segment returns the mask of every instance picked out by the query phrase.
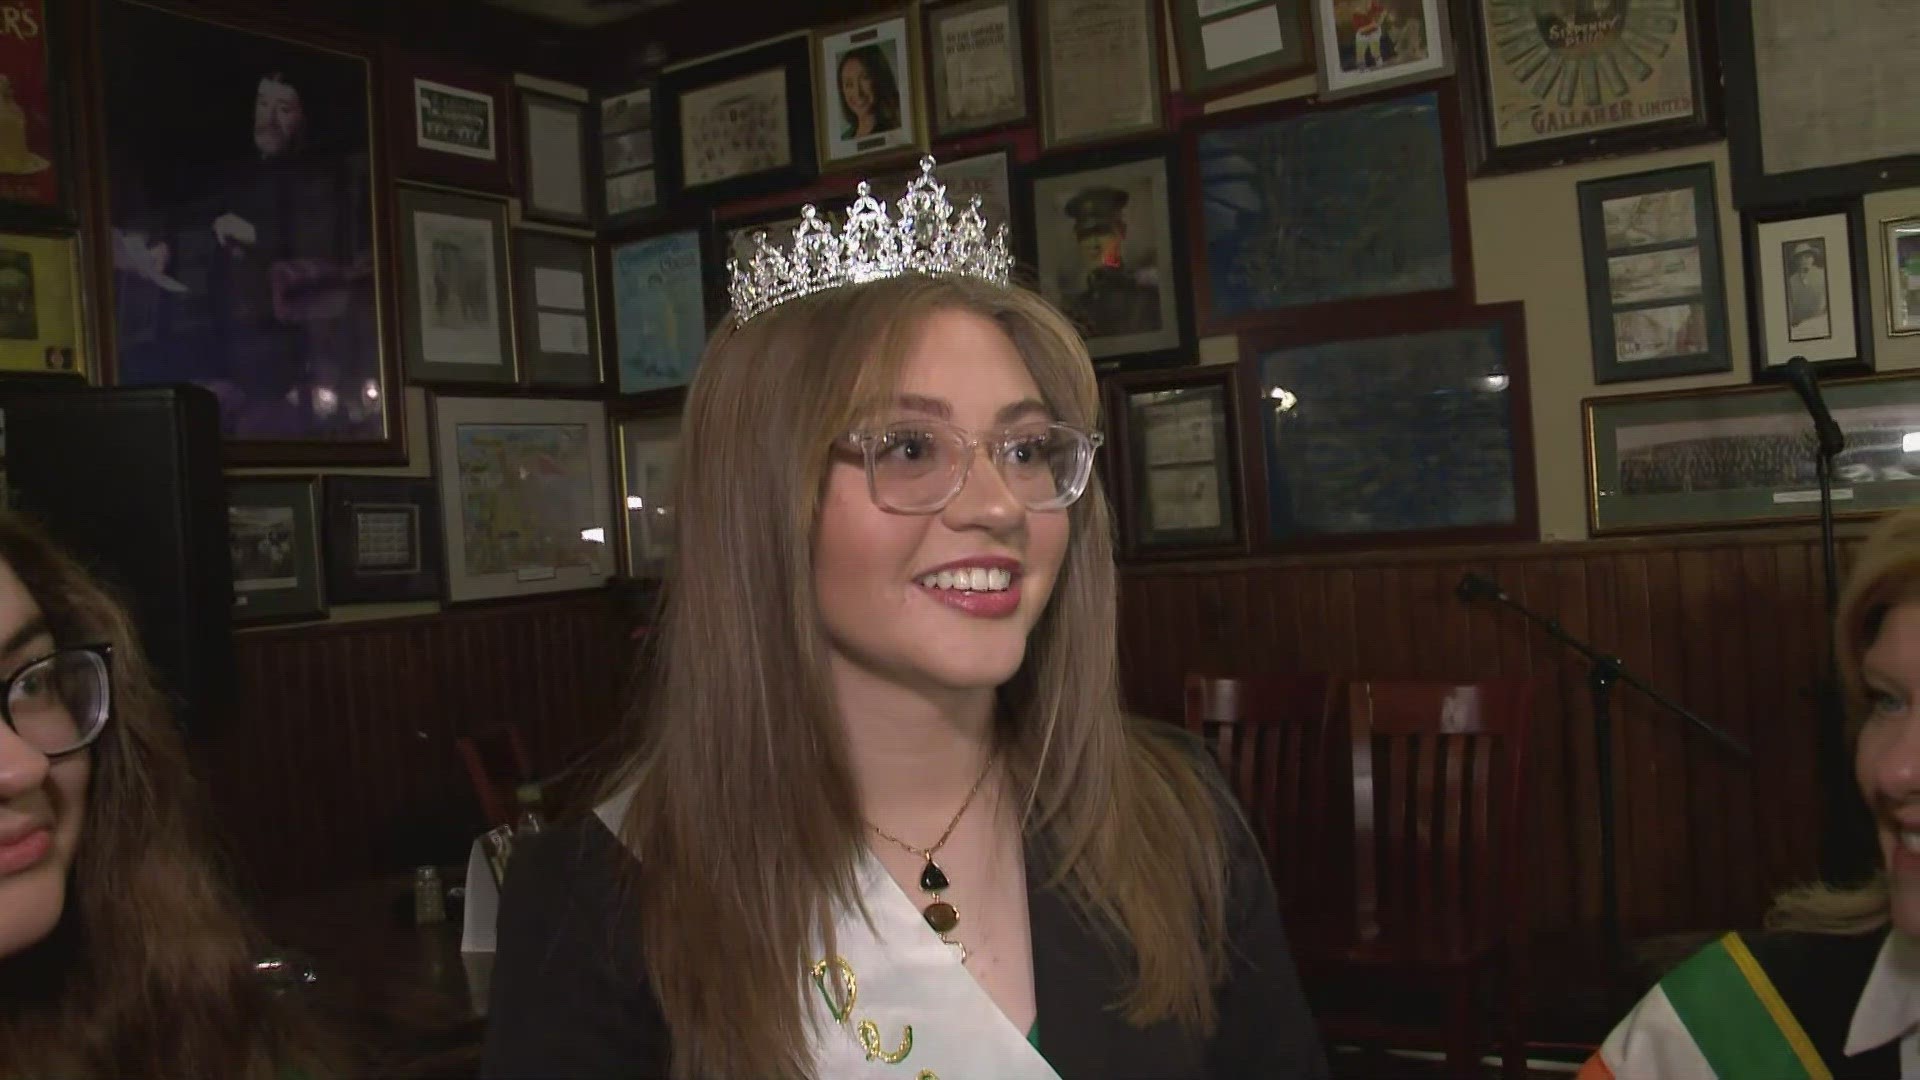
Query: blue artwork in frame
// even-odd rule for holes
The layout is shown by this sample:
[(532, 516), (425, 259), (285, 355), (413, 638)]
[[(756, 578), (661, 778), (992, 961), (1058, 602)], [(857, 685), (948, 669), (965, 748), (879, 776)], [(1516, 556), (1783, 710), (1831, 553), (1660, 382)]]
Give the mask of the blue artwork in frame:
[(700, 231), (690, 229), (632, 241), (613, 248), (611, 259), (620, 393), (633, 393), (681, 386), (689, 382), (706, 343), (707, 325)]
[(1458, 285), (1453, 208), (1443, 102), (1438, 93), (1430, 90), (1403, 96), (1227, 124), (1198, 132), (1195, 142), (1201, 195), (1205, 285), (1200, 295), (1210, 326), (1304, 305), (1453, 290)]

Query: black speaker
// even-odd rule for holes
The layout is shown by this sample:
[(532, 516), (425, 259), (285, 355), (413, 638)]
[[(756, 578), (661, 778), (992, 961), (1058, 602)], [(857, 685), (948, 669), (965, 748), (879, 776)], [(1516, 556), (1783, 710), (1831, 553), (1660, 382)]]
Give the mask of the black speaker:
[(0, 384), (7, 489), (14, 509), (32, 516), (129, 604), (146, 650), (188, 736), (196, 742), (218, 729), (233, 704), (232, 578), (217, 401), (204, 387), (91, 387), (37, 382)]

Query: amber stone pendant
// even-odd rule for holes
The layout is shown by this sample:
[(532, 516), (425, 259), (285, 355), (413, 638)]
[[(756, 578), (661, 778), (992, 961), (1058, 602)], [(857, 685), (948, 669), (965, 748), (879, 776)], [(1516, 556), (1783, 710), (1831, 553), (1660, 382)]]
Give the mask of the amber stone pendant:
[(949, 886), (949, 881), (941, 868), (929, 858), (919, 879), (919, 887), (925, 892), (932, 894), (937, 894), (946, 890)]
[(944, 901), (936, 901), (923, 909), (923, 918), (937, 933), (946, 934), (955, 928), (959, 921), (959, 914), (954, 906)]

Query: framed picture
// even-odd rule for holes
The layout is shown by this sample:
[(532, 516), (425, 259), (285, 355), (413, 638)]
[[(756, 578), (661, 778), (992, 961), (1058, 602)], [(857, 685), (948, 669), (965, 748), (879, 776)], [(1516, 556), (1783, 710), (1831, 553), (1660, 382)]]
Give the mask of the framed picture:
[(604, 226), (616, 227), (642, 218), (661, 203), (656, 164), (656, 96), (653, 86), (644, 86), (604, 97), (599, 102), (601, 156)]
[(233, 570), (233, 620), (238, 624), (296, 621), (323, 618), (326, 612), (322, 589), (316, 507), (319, 481), (313, 477), (231, 478), (227, 485), (230, 554)]
[(700, 229), (687, 228), (616, 244), (609, 253), (618, 366), (617, 391), (628, 394), (681, 386), (689, 382), (707, 342), (708, 321), (706, 260)]
[(1262, 324), (1282, 310), (1327, 304), (1323, 317), (1340, 324), (1371, 318), (1385, 297), (1453, 302), (1472, 283), (1463, 173), (1452, 105), (1433, 89), (1321, 106), (1286, 105), (1226, 114), (1188, 134), (1199, 190), (1194, 209), (1196, 289), (1202, 333), (1219, 333)]
[[(1589, 485), (1589, 523), (1595, 536), (1814, 520), (1819, 513), (1815, 439), (1808, 413), (1792, 389), (1784, 386), (1747, 386), (1587, 399), (1583, 404)], [(1833, 494), (1836, 517), (1858, 517), (1920, 503), (1920, 447), (1910, 434), (1920, 430), (1920, 373), (1908, 372), (1824, 383), (1824, 401), (1846, 437), (1846, 447), (1835, 459)]]
[(919, 46), (915, 21), (904, 11), (814, 32), (814, 52), (817, 75), (815, 127), (821, 166), (837, 168), (864, 161), (908, 153), (928, 143), (920, 99)]
[(0, 228), (56, 228), (73, 225), (71, 143), (65, 115), (65, 81), (60, 75), (58, 61), (66, 21), (43, 0), (10, 0), (5, 10), (8, 17), (0, 37)]
[(1245, 550), (1233, 365), (1214, 365), (1180, 370), (1126, 373), (1108, 381), (1114, 442), (1121, 464), (1111, 466), (1124, 474), (1119, 510), (1125, 553), (1135, 556), (1181, 556), (1240, 553)]
[(673, 484), (679, 440), (680, 421), (678, 415), (650, 415), (616, 420), (616, 436), (619, 455), (620, 483), (624, 508), (625, 551), (622, 570), (629, 578), (660, 579), (673, 550)]
[[(981, 198), (981, 212), (990, 230), (1004, 223), (1009, 227), (1009, 242), (1018, 251), (1020, 228), (1017, 223), (1011, 184), (1011, 147), (1004, 146), (964, 158), (940, 159), (936, 164), (935, 179), (947, 189), (947, 198), (956, 211), (964, 210), (975, 195)], [(872, 178), (872, 189), (876, 197), (890, 202), (898, 200), (921, 173), (917, 163), (911, 167), (881, 174)], [(836, 227), (844, 220), (836, 217)]]
[(1881, 222), (1888, 303), (1888, 333), (1893, 336), (1920, 333), (1920, 216), (1888, 220)]
[(1667, 170), (1585, 181), (1577, 185), (1595, 382), (1599, 384), (1732, 370), (1714, 169), (1710, 162)]
[(1780, 369), (1793, 357), (1802, 356), (1825, 376), (1868, 373), (1872, 368), (1872, 328), (1866, 299), (1869, 290), (1863, 211), (1858, 200), (1844, 203), (1751, 213), (1745, 219), (1748, 285), (1754, 374), (1757, 381), (1780, 376)]
[(1070, 159), (1048, 159), (1024, 176), (1024, 216), (1019, 232), (1030, 239), (1039, 291), (1076, 322), (1095, 360), (1128, 357), (1135, 362), (1162, 363), (1188, 355), (1180, 350), (1191, 324), (1181, 257), (1185, 247), (1174, 208), (1183, 201), (1171, 146), (1149, 144), (1093, 152)]
[(810, 87), (810, 36), (800, 34), (717, 58), (667, 70), (660, 78), (659, 157), (662, 172), (673, 179), (676, 191), (708, 203), (720, 203), (769, 194), (805, 183), (815, 176), (816, 160)]
[(503, 76), (454, 62), (393, 52), (388, 56), (388, 127), (396, 177), (503, 195), (512, 191), (514, 175), (510, 165), (511, 145), (504, 128), (510, 82)]
[(529, 220), (574, 227), (591, 227), (594, 222), (592, 179), (597, 175), (593, 166), (594, 150), (590, 137), (591, 111), (587, 91), (577, 86), (516, 74), (523, 170), (521, 189), (522, 215)]
[(945, 139), (1024, 123), (1030, 116), (1030, 96), (1023, 33), (1022, 0), (950, 0), (922, 5), (923, 12), (930, 127), (934, 139)]
[(1436, 79), (1452, 74), (1455, 68), (1454, 49), (1446, 0), (1311, 0), (1320, 97), (1327, 100), (1411, 83)]
[(1215, 98), (1258, 83), (1270, 83), (1312, 72), (1314, 64), (1308, 0), (1183, 0), (1172, 5), (1172, 20), (1183, 95), (1196, 101)]
[(1632, 4), (1595, 0), (1544, 3), (1539, 0), (1456, 0), (1471, 168), (1475, 174), (1538, 168), (1620, 153), (1704, 142), (1717, 138), (1719, 120), (1714, 58), (1705, 49), (1714, 36), (1701, 27), (1702, 3), (1710, 14), (1714, 0), (1637, 0)]
[(1538, 536), (1523, 305), (1515, 302), (1437, 315), (1381, 313), (1375, 320), (1339, 332), (1274, 329), (1241, 336), (1242, 399), (1259, 422), (1259, 439), (1246, 449), (1255, 520), (1264, 521), (1266, 542), (1286, 546), (1349, 546), (1357, 535), (1374, 542), (1530, 540)]
[(366, 463), (403, 461), (402, 416), (381, 310), (384, 268), (381, 199), (385, 178), (373, 170), (370, 63), (366, 56), (172, 13), (127, 0), (100, 0), (98, 21), (100, 53), (114, 58), (114, 77), (102, 85), (102, 102), (114, 327), (115, 381), (128, 386), (191, 382), (210, 388), (219, 399), (223, 432), (235, 464)]
[(334, 475), (326, 478), (324, 486), (324, 547), (326, 558), (326, 595), (331, 604), (369, 603), (438, 600), (443, 594), (443, 544), (437, 484), (433, 478)]
[(596, 587), (611, 577), (614, 559), (609, 544), (615, 533), (605, 412), (600, 402), (519, 397), (460, 398), (437, 395), (433, 398), (435, 468), (445, 520), (447, 597), (453, 602)]
[(583, 239), (528, 229), (517, 230), (514, 243), (515, 295), (523, 381), (536, 386), (597, 387), (604, 381), (599, 329), (597, 258), (594, 243)]
[(413, 382), (510, 383), (517, 379), (509, 279), (507, 206), (504, 200), (401, 185), (396, 190), (402, 242), (402, 300), (405, 370)]
[(1166, 77), (1161, 50), (1162, 9), (1159, 0), (1048, 0), (1035, 7), (1042, 146), (1046, 149), (1109, 141), (1164, 128)]
[(70, 236), (0, 233), (0, 371), (85, 376), (91, 371), (87, 348), (78, 240)]

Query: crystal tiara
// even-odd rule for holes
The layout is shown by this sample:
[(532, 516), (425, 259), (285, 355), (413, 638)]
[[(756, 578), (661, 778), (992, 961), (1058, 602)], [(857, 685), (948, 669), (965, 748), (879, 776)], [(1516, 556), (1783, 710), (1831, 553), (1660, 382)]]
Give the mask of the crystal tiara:
[(746, 265), (729, 258), (730, 294), (736, 322), (740, 324), (785, 302), (844, 285), (867, 283), (910, 273), (969, 276), (1006, 286), (1012, 265), (1004, 222), (989, 232), (977, 194), (967, 209), (955, 215), (944, 186), (933, 178), (934, 158), (921, 158), (921, 175), (908, 184), (895, 219), (884, 204), (871, 196), (869, 182), (862, 181), (838, 235), (811, 204), (805, 206), (788, 250), (771, 246), (764, 231), (753, 235), (754, 253)]

